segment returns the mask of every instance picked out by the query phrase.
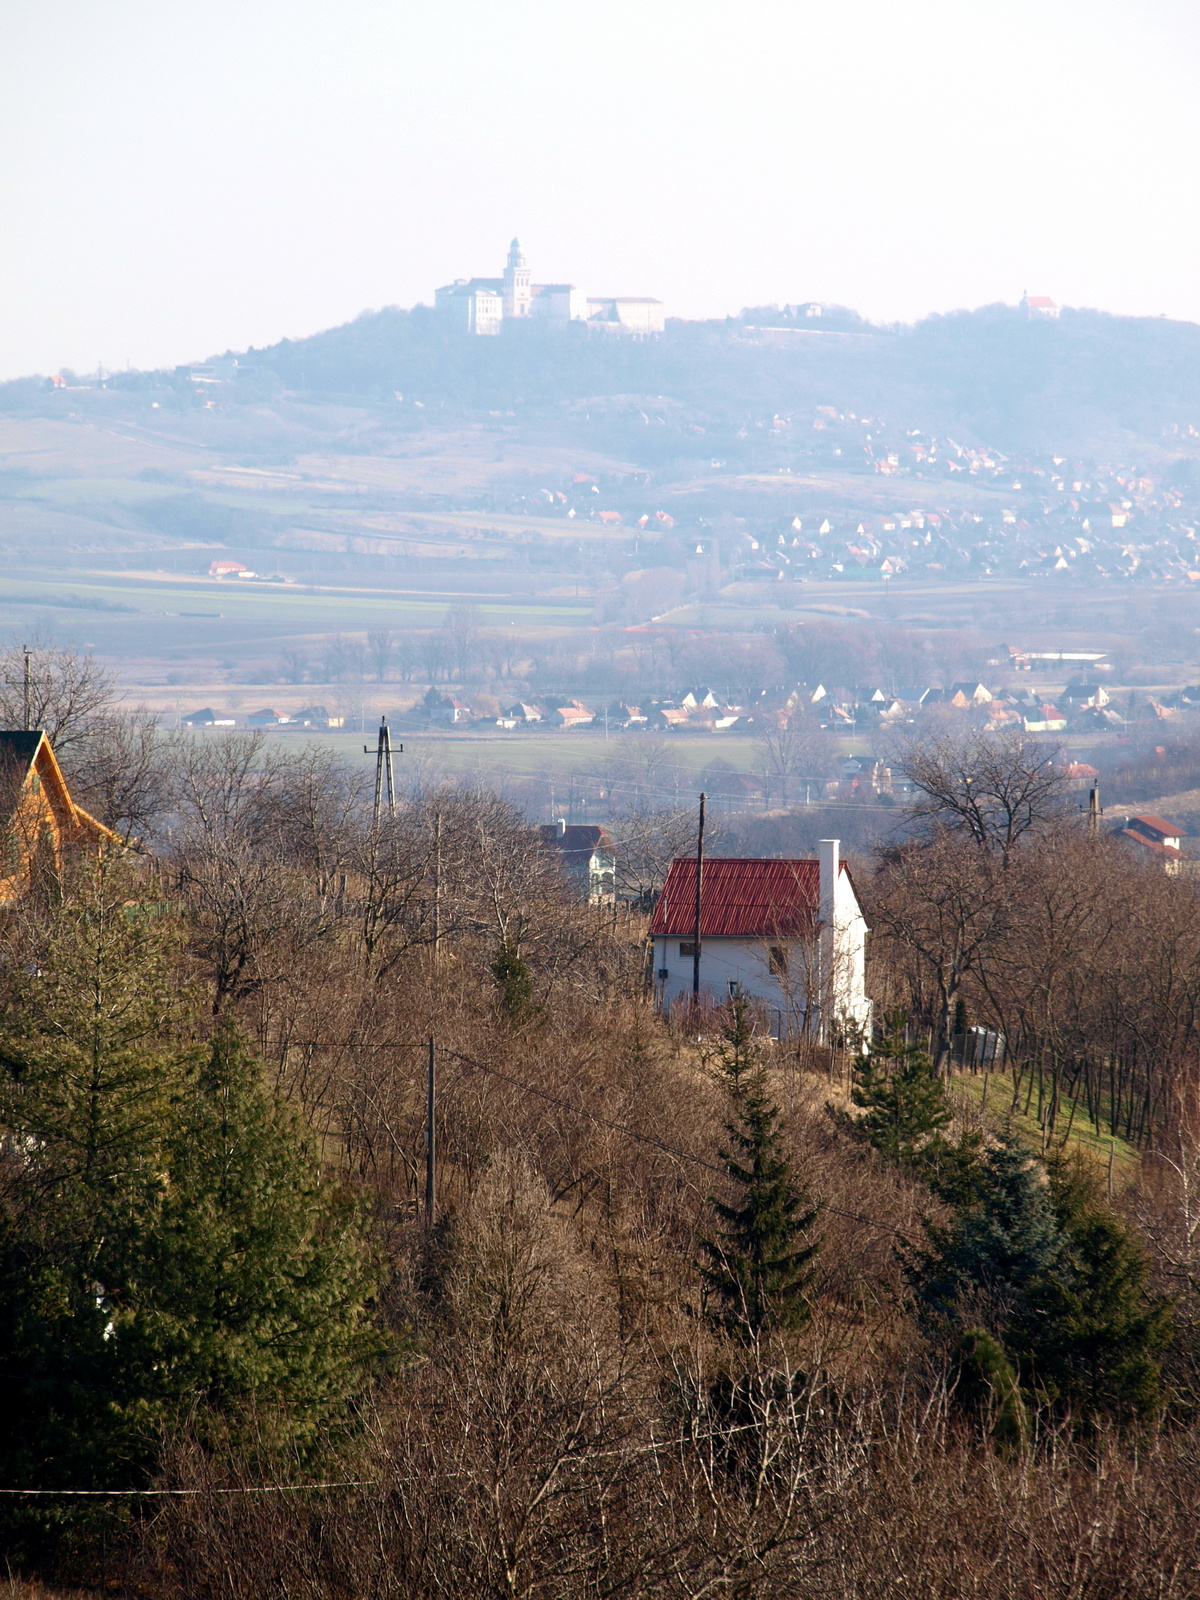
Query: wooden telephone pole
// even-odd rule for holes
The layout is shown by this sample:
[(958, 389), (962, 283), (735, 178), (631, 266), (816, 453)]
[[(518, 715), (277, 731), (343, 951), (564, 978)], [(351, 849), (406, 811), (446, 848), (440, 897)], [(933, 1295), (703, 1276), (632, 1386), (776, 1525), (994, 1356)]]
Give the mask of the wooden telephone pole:
[(1089, 798), (1087, 818), (1087, 834), (1089, 838), (1094, 839), (1098, 837), (1100, 811), (1098, 794), (1099, 786), (1098, 778), (1089, 791)]
[(700, 993), (702, 893), (703, 861), (705, 822), (706, 796), (702, 791), (699, 798), (699, 815), (696, 860), (696, 882), (693, 950), (693, 1003), (698, 1006)]
[(425, 1194), (424, 1207), (426, 1228), (432, 1228), (435, 1218), (436, 1193), (435, 1189), (436, 1161), (436, 1120), (435, 1039), (431, 1034), (428, 1043), (427, 1087), (427, 1138)]

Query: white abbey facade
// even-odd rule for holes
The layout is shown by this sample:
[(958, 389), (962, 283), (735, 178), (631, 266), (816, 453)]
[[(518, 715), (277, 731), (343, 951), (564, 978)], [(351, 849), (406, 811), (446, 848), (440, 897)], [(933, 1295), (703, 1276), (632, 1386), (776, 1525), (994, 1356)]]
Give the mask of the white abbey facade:
[(590, 297), (572, 284), (534, 284), (518, 240), (512, 241), (503, 277), (462, 279), (436, 290), (435, 307), (468, 335), (498, 335), (505, 320), (565, 328), (576, 323), (598, 331), (646, 336), (663, 332), (665, 317), (662, 302), (642, 297)]

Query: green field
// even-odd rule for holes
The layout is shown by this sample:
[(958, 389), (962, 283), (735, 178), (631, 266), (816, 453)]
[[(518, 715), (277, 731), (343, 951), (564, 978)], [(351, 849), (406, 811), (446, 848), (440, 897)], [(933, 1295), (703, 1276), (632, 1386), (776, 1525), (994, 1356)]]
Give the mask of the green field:
[[(437, 594), (400, 589), (360, 588), (224, 580), (140, 571), (124, 572), (25, 566), (0, 578), (0, 604), (26, 601), (52, 606), (59, 595), (96, 602), (99, 609), (116, 604), (157, 616), (187, 612), (219, 612), (222, 617), (267, 625), (276, 630), (301, 633), (382, 626), (428, 628), (441, 624), (448, 606), (465, 600), (477, 606), (487, 627), (564, 628), (586, 625), (591, 615), (590, 603), (563, 598), (505, 597), (462, 592)], [(265, 563), (269, 568), (272, 552), (265, 551)]]

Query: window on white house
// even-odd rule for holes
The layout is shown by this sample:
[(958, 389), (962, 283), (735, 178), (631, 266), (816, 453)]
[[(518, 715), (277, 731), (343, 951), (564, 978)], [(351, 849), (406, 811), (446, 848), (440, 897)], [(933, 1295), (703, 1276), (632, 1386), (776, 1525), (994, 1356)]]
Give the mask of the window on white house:
[(695, 941), (681, 941), (679, 947), (679, 954), (682, 956), (695, 956), (696, 952), (696, 946)]
[(786, 949), (779, 947), (771, 947), (769, 953), (769, 966), (771, 974), (779, 978), (786, 978), (788, 974), (788, 961)]

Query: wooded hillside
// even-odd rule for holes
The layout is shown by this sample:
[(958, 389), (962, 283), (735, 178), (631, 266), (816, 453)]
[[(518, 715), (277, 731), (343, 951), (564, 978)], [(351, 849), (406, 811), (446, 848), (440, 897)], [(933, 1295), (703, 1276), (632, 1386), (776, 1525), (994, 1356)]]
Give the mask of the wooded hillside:
[[(527, 820), (504, 798), (472, 785), (406, 793), (394, 817), (325, 753), (272, 749), (252, 735), (173, 739), (165, 760), (145, 733), (140, 845), (42, 873), (3, 918), (0, 976), (0, 1488), (37, 1491), (0, 1500), (0, 1542), (14, 1570), (141, 1595), (238, 1596), (817, 1597), (1188, 1596), (1196, 1592), (1200, 1288), (1195, 1256), (1200, 909), (1193, 880), (1152, 871), (1082, 830), (1027, 743), (913, 751), (923, 813), (907, 844), (856, 869), (873, 928), (874, 1038), (774, 1041), (741, 1001), (663, 1025), (647, 992), (643, 917), (627, 908), (581, 905)], [(120, 713), (103, 703), (62, 721), (68, 781), (88, 775), (87, 721)], [(427, 1098), (431, 1040), (436, 1078), (436, 1186), (427, 1211)], [(41, 662), (50, 713), (68, 663)]]

